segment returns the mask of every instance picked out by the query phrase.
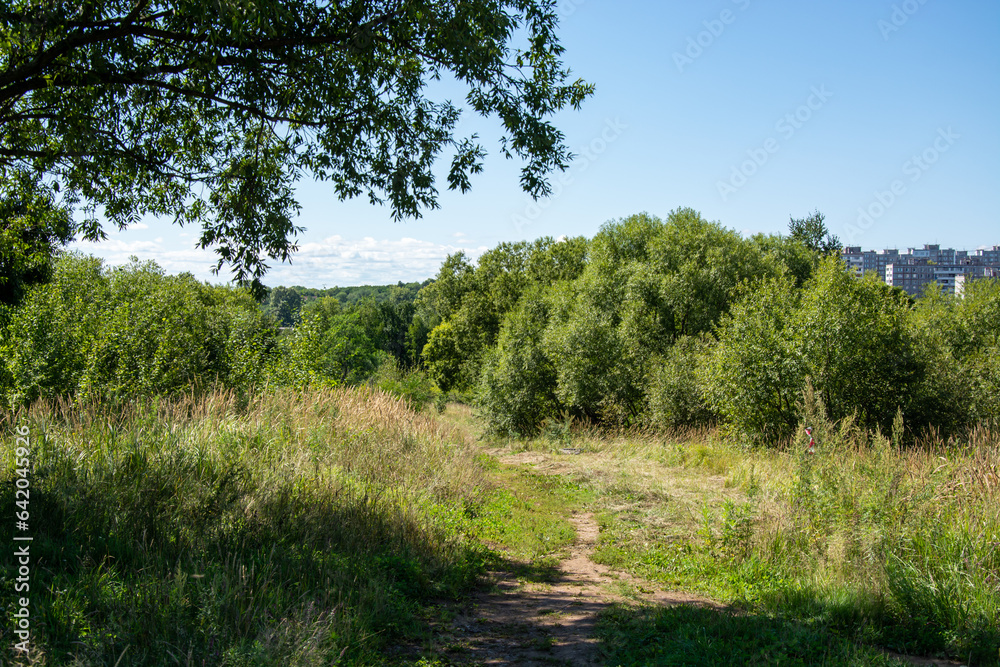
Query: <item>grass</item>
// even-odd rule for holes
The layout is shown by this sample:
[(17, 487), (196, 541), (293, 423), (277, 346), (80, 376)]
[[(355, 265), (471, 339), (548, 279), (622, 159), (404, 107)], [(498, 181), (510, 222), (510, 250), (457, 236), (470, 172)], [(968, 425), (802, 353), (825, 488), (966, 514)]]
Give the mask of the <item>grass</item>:
[[(381, 392), (362, 389), (279, 393), (242, 400), (230, 393), (154, 402), (111, 413), (98, 407), (38, 406), (16, 421), (31, 428), (32, 650), (28, 656), (14, 654), (10, 622), (3, 624), (4, 663), (42, 665), (263, 665), (378, 664), (380, 648), (402, 637), (419, 636), (421, 608), (440, 598), (461, 596), (482, 572), (488, 552), (468, 534), (470, 512), (492, 501), (483, 466), (464, 432), (406, 408), (404, 403)], [(13, 416), (5, 417), (0, 514), (14, 514)], [(0, 578), (5, 601), (14, 599), (14, 566), (5, 558)]]
[[(849, 424), (821, 424), (818, 454), (806, 456), (804, 441), (786, 451), (745, 449), (705, 433), (685, 434), (675, 441), (640, 433), (601, 438), (582, 431), (574, 446), (591, 453), (574, 464), (597, 494), (592, 507), (598, 514), (601, 533), (594, 560), (669, 587), (704, 594), (741, 610), (740, 617), (766, 619), (777, 627), (806, 627), (813, 633), (908, 654), (952, 657), (970, 665), (996, 665), (1000, 654), (1000, 485), (996, 476), (1000, 459), (996, 435), (980, 431), (961, 443), (924, 442), (907, 450), (896, 445), (900, 437), (863, 434)], [(647, 612), (613, 614), (604, 640), (626, 646), (635, 640), (634, 628), (660, 622)], [(522, 445), (545, 451), (551, 446), (541, 439)], [(781, 643), (785, 630), (766, 635)]]
[(505, 559), (530, 563), (536, 566), (553, 565), (565, 555), (565, 551), (575, 539), (575, 531), (566, 518), (571, 507), (587, 501), (590, 494), (578, 484), (558, 476), (540, 475), (521, 468), (502, 468), (498, 465), (491, 468), (494, 473), (492, 479), (497, 488), (483, 505), (474, 512), (476, 537), (497, 549), (497, 555), (502, 554)]
[(802, 624), (779, 618), (753, 614), (735, 614), (727, 611), (691, 606), (677, 606), (662, 608), (618, 606), (604, 616), (599, 630), (601, 638), (609, 648), (606, 664), (621, 666), (669, 666), (766, 665), (801, 666), (824, 665), (884, 666), (907, 664), (891, 658), (880, 651)]
[[(228, 393), (153, 401), (121, 410), (38, 404), (27, 414), (1, 416), (3, 465), (0, 470), (0, 515), (15, 513), (14, 425), (31, 428), (32, 652), (26, 657), (10, 652), (12, 602), (1, 635), (5, 665), (384, 665), (392, 645), (425, 643), (430, 623), (446, 621), (451, 602), (465, 599), (487, 568), (514, 570), (526, 581), (547, 581), (575, 536), (568, 517), (575, 508), (594, 512), (601, 529), (594, 560), (662, 587), (704, 594), (728, 605), (726, 610), (618, 605), (599, 624), (609, 665), (730, 664), (893, 664), (884, 651), (956, 658), (971, 666), (1000, 664), (1000, 455), (997, 435), (981, 431), (960, 442), (900, 447), (903, 424), (886, 437), (815, 419), (817, 454), (803, 455), (804, 441), (783, 450), (748, 450), (703, 431), (671, 438), (645, 433), (600, 433), (583, 425), (553, 422), (538, 440), (478, 442), (479, 421), (464, 405), (417, 413), (386, 392), (364, 388), (278, 393), (247, 398)], [(15, 566), (5, 558), (0, 580), (5, 601), (14, 599)], [(496, 446), (546, 467), (500, 465)]]

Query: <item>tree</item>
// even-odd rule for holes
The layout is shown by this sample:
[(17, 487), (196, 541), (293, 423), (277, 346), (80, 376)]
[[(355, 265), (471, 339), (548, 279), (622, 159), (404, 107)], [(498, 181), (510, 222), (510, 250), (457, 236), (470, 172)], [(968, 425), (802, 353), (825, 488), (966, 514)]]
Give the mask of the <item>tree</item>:
[(538, 426), (546, 417), (556, 413), (562, 406), (556, 395), (557, 378), (554, 365), (542, 348), (542, 338), (547, 322), (549, 307), (547, 300), (537, 292), (526, 295), (519, 303), (516, 309), (506, 315), (496, 348), (486, 355), (479, 383), (478, 405), (491, 431), (507, 435), (527, 435), (536, 431)]
[(9, 408), (40, 398), (103, 399), (131, 399), (219, 383), (225, 386), (245, 388), (263, 380), (277, 333), (247, 291), (201, 284), (189, 274), (167, 276), (156, 264), (136, 262), (113, 269), (103, 268), (100, 259), (70, 253), (57, 258), (51, 282), (32, 286), (0, 334), (1, 402)]
[(704, 367), (710, 357), (714, 340), (709, 334), (699, 337), (685, 336), (678, 339), (663, 356), (653, 360), (648, 369), (647, 408), (648, 423), (655, 427), (670, 429), (701, 426), (711, 423), (715, 417), (708, 405), (698, 379), (698, 369)]
[(823, 254), (829, 254), (839, 252), (841, 248), (840, 239), (835, 235), (830, 234), (824, 222), (825, 216), (816, 209), (812, 214), (802, 219), (795, 219), (790, 217), (789, 228), (790, 236), (794, 239), (801, 241), (806, 247)]
[(818, 265), (819, 258), (814, 250), (806, 246), (800, 239), (778, 234), (771, 234), (767, 235), (759, 233), (751, 237), (750, 241), (763, 253), (770, 256), (775, 260), (786, 267), (787, 273), (794, 278), (796, 287), (802, 287), (813, 274)]
[(707, 399), (712, 408), (726, 419), (731, 428), (754, 444), (772, 444), (786, 441), (794, 432), (798, 417), (796, 406), (806, 375), (805, 365), (792, 341), (799, 295), (790, 276), (778, 278), (767, 278), (741, 288), (741, 296), (729, 313), (723, 317), (718, 329), (718, 343), (699, 371)]
[(601, 308), (587, 291), (588, 284), (582, 279), (571, 283), (558, 283), (548, 291), (550, 306), (549, 322), (541, 337), (541, 348), (545, 356), (552, 361), (557, 383), (555, 394), (559, 401), (574, 414), (594, 421), (626, 423), (634, 421), (642, 407), (642, 374), (633, 349), (624, 338), (616, 325), (614, 313)]
[(72, 236), (70, 220), (66, 212), (55, 204), (51, 193), (33, 191), (30, 180), (23, 173), (13, 172), (0, 190), (0, 306), (13, 306), (20, 302), (25, 292), (31, 285), (47, 281), (51, 276), (54, 258), (60, 247), (69, 241)]
[(282, 286), (271, 289), (266, 310), (276, 318), (282, 327), (290, 327), (295, 324), (302, 306), (302, 297), (296, 290)]
[(860, 280), (847, 271), (839, 257), (823, 258), (816, 273), (804, 290), (793, 328), (810, 377), (821, 397), (831, 419), (838, 420), (853, 414), (861, 426), (874, 430), (877, 426), (884, 433), (890, 432), (895, 415), (901, 408), (908, 418), (926, 368), (917, 354), (916, 341), (907, 323), (909, 304), (873, 275)]
[(450, 75), (468, 90), (466, 100), (473, 111), (502, 120), (501, 154), (524, 159), (520, 185), (535, 198), (550, 193), (547, 173), (567, 167), (571, 158), (562, 135), (547, 118), (569, 105), (577, 109), (594, 88), (582, 80), (570, 81), (556, 32), (558, 21), (554, 0), (516, 0), (452, 2), (426, 0), (319, 2), (315, 0), (122, 1), (14, 0), (0, 8), (0, 195), (11, 193), (11, 173), (21, 174), (36, 197), (56, 193), (59, 208), (83, 214), (79, 230), (92, 241), (105, 236), (95, 211), (121, 229), (145, 214), (172, 216), (177, 223), (201, 225), (200, 247), (214, 247), (219, 255), (216, 270), (229, 263), (238, 279), (258, 285), (270, 259), (287, 259), (294, 250), (295, 182), (307, 174), (326, 182), (340, 199), (366, 195), (373, 204), (389, 204), (395, 220), (438, 206), (433, 166), (446, 150), (451, 158), (447, 187), (467, 191), (471, 176), (481, 171), (485, 150), (476, 136), (455, 136), (460, 110), (449, 101), (437, 102), (424, 95), (427, 82)]

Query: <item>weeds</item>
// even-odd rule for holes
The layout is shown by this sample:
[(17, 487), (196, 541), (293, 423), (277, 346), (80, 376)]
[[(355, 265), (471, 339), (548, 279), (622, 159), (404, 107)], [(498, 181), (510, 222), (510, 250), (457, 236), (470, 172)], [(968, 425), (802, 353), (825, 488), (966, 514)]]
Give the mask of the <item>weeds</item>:
[[(602, 514), (601, 537), (594, 559), (673, 586), (708, 594), (752, 613), (817, 628), (904, 653), (954, 656), (969, 665), (997, 664), (1000, 647), (1000, 499), (997, 489), (998, 436), (979, 429), (965, 442), (942, 443), (926, 437), (916, 446), (907, 449), (903, 418), (898, 414), (889, 435), (863, 433), (849, 418), (835, 425), (827, 421), (818, 402), (813, 403), (809, 418), (817, 443), (814, 455), (806, 452), (808, 437), (801, 433), (785, 451), (745, 449), (709, 438), (664, 447), (661, 457), (636, 444), (627, 451), (685, 469), (724, 472), (726, 485), (738, 495), (726, 497), (707, 490), (686, 500), (689, 516), (674, 511), (674, 519), (657, 530), (649, 518), (636, 523), (618, 509)], [(657, 510), (647, 505), (647, 518)]]

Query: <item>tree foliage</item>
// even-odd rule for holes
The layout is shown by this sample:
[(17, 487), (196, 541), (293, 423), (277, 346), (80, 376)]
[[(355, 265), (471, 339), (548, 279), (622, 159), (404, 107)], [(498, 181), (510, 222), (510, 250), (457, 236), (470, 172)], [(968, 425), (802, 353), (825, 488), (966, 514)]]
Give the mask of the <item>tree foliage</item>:
[(92, 240), (104, 235), (95, 210), (122, 229), (146, 212), (201, 226), (200, 246), (216, 248), (220, 267), (228, 262), (239, 280), (259, 280), (271, 259), (287, 259), (294, 248), (295, 182), (307, 174), (326, 182), (339, 199), (366, 196), (372, 203), (389, 205), (394, 218), (415, 216), (438, 205), (433, 166), (441, 158), (449, 159), (448, 188), (466, 191), (486, 154), (476, 135), (456, 135), (460, 108), (425, 94), (429, 81), (451, 76), (467, 90), (467, 105), (478, 114), (500, 118), (503, 128), (500, 151), (505, 157), (522, 159), (521, 186), (534, 197), (549, 193), (548, 172), (566, 168), (571, 157), (561, 134), (548, 119), (561, 108), (579, 106), (594, 86), (569, 77), (556, 33), (558, 18), (554, 2), (544, 0), (378, 2), (371, 0), (327, 3), (305, 0), (139, 2), (16, 0), (0, 8), (0, 169), (22, 175), (36, 198), (56, 193), (63, 211), (82, 210), (81, 231)]
[(791, 435), (797, 422), (796, 406), (806, 374), (805, 365), (794, 344), (794, 330), (799, 298), (792, 281), (787, 278), (769, 278), (746, 286), (731, 312), (721, 322), (718, 331), (718, 341), (706, 363), (699, 370), (708, 402), (737, 434), (755, 444), (766, 444), (784, 441)]
[(646, 421), (653, 427), (667, 429), (704, 426), (716, 421), (717, 416), (710, 406), (698, 378), (697, 370), (706, 364), (716, 340), (709, 335), (680, 337), (661, 357), (653, 359), (648, 368), (647, 409)]
[[(711, 416), (696, 386), (695, 367), (684, 364), (704, 356), (693, 349), (673, 355), (676, 340), (709, 332), (730, 307), (734, 289), (746, 280), (779, 275), (785, 271), (779, 261), (736, 233), (704, 219), (696, 211), (681, 208), (671, 212), (665, 221), (644, 213), (606, 223), (580, 256), (579, 268), (563, 279), (534, 285), (548, 304), (544, 329), (539, 336), (540, 351), (552, 373), (546, 376), (552, 385), (536, 395), (551, 395), (556, 399), (545, 404), (596, 422), (620, 424), (649, 423), (654, 410), (659, 424), (670, 425), (705, 423)], [(498, 344), (489, 380), (481, 387), (483, 400), (495, 407), (490, 414), (497, 415), (496, 406), (505, 404), (505, 397), (493, 395), (517, 380), (499, 377), (503, 372), (517, 373), (518, 364), (507, 361), (527, 352), (508, 350)], [(533, 417), (535, 425), (553, 414), (537, 413)], [(505, 340), (506, 319), (500, 330), (499, 339)], [(497, 416), (498, 428), (504, 428), (505, 420)], [(518, 417), (519, 429), (523, 432), (523, 417)], [(454, 353), (461, 359), (462, 350), (456, 346)]]
[(266, 302), (265, 311), (272, 315), (282, 326), (289, 327), (294, 325), (299, 316), (299, 312), (302, 306), (302, 297), (297, 291), (281, 286), (270, 289)]
[(496, 345), (504, 317), (514, 310), (524, 294), (533, 289), (576, 278), (584, 268), (588, 242), (581, 237), (557, 240), (546, 236), (533, 242), (503, 243), (483, 254), (474, 267), (460, 252), (447, 258), (433, 284), (424, 289), (418, 299), (418, 311), (423, 308), (435, 315), (440, 324), (428, 335), (428, 344), (423, 349), (423, 360), (442, 388), (470, 389), (477, 383), (485, 354)]
[(116, 400), (177, 391), (217, 383), (244, 388), (263, 381), (277, 333), (246, 291), (200, 284), (189, 274), (167, 276), (156, 264), (136, 262), (109, 270), (97, 259), (68, 254), (57, 261), (52, 282), (31, 287), (0, 335), (4, 364), (3, 402), (11, 406), (41, 398), (70, 398), (81, 401), (93, 398)]
[(47, 281), (51, 276), (54, 258), (59, 249), (72, 238), (72, 226), (66, 211), (57, 205), (51, 192), (35, 190), (23, 172), (13, 171), (6, 180), (0, 180), (0, 306), (11, 306), (19, 303), (25, 292), (32, 285)]
[(815, 276), (799, 291), (791, 277), (748, 284), (730, 315), (722, 321), (711, 360), (703, 370), (704, 383), (711, 403), (742, 436), (751, 442), (772, 444), (789, 439), (800, 416), (800, 398), (809, 378), (829, 417), (835, 421), (850, 417), (863, 427), (888, 433), (898, 410), (918, 423), (926, 419), (919, 400), (927, 365), (908, 323), (910, 305), (887, 286), (871, 278), (860, 280), (848, 272), (836, 256), (822, 260)]
[(827, 257), (821, 264), (816, 276), (803, 292), (801, 307), (796, 314), (795, 325), (808, 372), (821, 396), (829, 417), (836, 421), (853, 414), (863, 427), (890, 432), (897, 409), (908, 413), (924, 370), (906, 321), (910, 305), (874, 276), (861, 280), (850, 274), (837, 257)]
[(811, 250), (824, 254), (838, 253), (841, 248), (841, 241), (836, 235), (832, 235), (825, 224), (825, 216), (816, 209), (813, 213), (804, 218), (796, 219), (790, 217), (789, 228), (790, 237), (800, 242)]
[(542, 335), (548, 320), (549, 304), (540, 294), (534, 293), (525, 297), (506, 318), (496, 347), (486, 356), (480, 384), (479, 405), (492, 430), (500, 433), (526, 435), (535, 432), (540, 416), (556, 413), (563, 406), (555, 391), (557, 383), (555, 367), (543, 348)]

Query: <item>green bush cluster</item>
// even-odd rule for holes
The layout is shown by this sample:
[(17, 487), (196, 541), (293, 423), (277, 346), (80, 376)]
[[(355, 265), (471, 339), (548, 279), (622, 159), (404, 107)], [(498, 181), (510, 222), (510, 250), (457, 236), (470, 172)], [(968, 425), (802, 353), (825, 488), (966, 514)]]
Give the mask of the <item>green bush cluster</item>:
[[(362, 383), (383, 367), (393, 369), (394, 376), (376, 382), (421, 404), (435, 398), (426, 375), (413, 367), (413, 352), (407, 340), (416, 306), (401, 293), (380, 303), (370, 299), (344, 308), (333, 296), (314, 299), (299, 314), (286, 308), (273, 317), (274, 302), (259, 306), (246, 290), (200, 283), (189, 274), (167, 275), (155, 263), (134, 261), (122, 267), (107, 267), (97, 258), (68, 253), (54, 261), (51, 280), (27, 287), (20, 302), (0, 312), (0, 401), (9, 408), (41, 399), (68, 398), (80, 403), (96, 400), (120, 401), (219, 386), (248, 391), (268, 385), (303, 387)], [(275, 289), (271, 297), (298, 293), (289, 290)]]
[(269, 358), (276, 344), (277, 330), (246, 291), (202, 284), (188, 274), (169, 276), (153, 263), (134, 262), (120, 268), (106, 268), (98, 258), (69, 254), (58, 259), (51, 282), (32, 286), (18, 306), (7, 311), (0, 334), (3, 364), (0, 374), (0, 397), (8, 407), (44, 398), (72, 397), (81, 402), (100, 399), (115, 400), (172, 392), (216, 384), (245, 387), (264, 381)]
[[(564, 413), (598, 423), (675, 428), (706, 425), (718, 417), (694, 371), (709, 359), (715, 340), (712, 334), (721, 318), (730, 310), (740, 286), (763, 277), (775, 279), (793, 275), (783, 257), (807, 258), (807, 264), (793, 263), (797, 271), (811, 271), (816, 258), (796, 240), (766, 237), (744, 238), (718, 224), (706, 221), (692, 209), (677, 209), (664, 220), (643, 213), (606, 224), (589, 244), (577, 271), (548, 283), (528, 283), (519, 301), (503, 314), (495, 341), (475, 367), (480, 372), (474, 377), (480, 406), (491, 427), (498, 432), (528, 434), (546, 419)], [(461, 366), (461, 347), (455, 347), (452, 356), (439, 355), (454, 366)]]
[[(976, 281), (961, 300), (941, 294), (935, 287), (916, 301), (870, 277), (862, 281), (849, 273), (838, 258), (797, 236), (759, 235), (747, 239), (689, 209), (677, 209), (664, 220), (643, 213), (607, 223), (593, 239), (497, 246), (474, 267), (459, 256), (451, 257), (420, 298), (440, 319), (422, 353), (430, 374), (442, 389), (474, 389), (479, 406), (493, 432), (522, 435), (535, 433), (543, 422), (563, 414), (602, 424), (674, 429), (721, 423), (728, 434), (750, 444), (787, 443), (803, 415), (799, 399), (808, 382), (820, 395), (832, 420), (852, 418), (861, 429), (887, 431), (901, 409), (913, 435), (926, 430), (947, 438), (982, 423), (995, 425), (1000, 414), (1000, 346), (1000, 289), (992, 281)], [(823, 223), (818, 213), (813, 221), (818, 235)]]
[(971, 284), (964, 299), (942, 294), (934, 284), (916, 304), (874, 278), (856, 279), (833, 257), (823, 260), (813, 277), (798, 289), (788, 279), (764, 280), (745, 286), (737, 303), (716, 329), (717, 342), (706, 364), (697, 369), (707, 400), (734, 432), (751, 443), (787, 442), (804, 413), (798, 399), (809, 382), (819, 394), (830, 418), (837, 422), (850, 418), (863, 429), (889, 433), (896, 415), (901, 411), (915, 436), (923, 432), (943, 437), (959, 434), (979, 424), (995, 427), (1000, 411), (996, 396), (996, 359), (1000, 351), (994, 331), (1000, 324), (1000, 285), (988, 280)]

